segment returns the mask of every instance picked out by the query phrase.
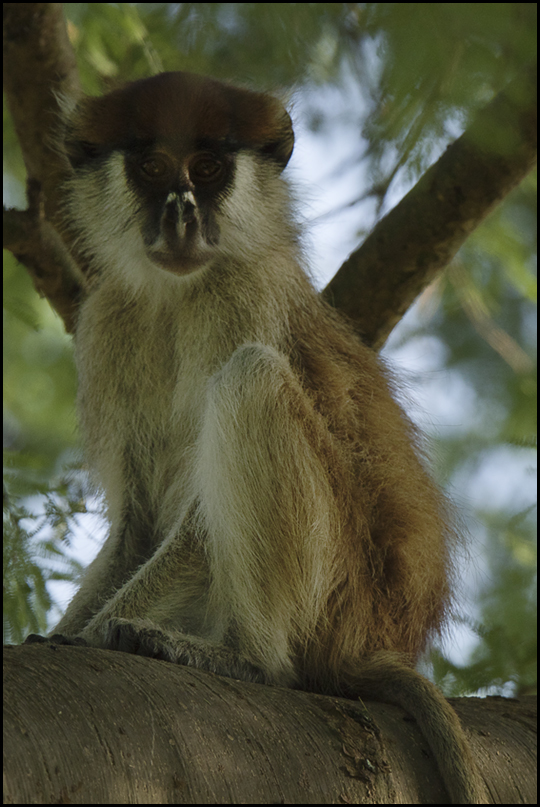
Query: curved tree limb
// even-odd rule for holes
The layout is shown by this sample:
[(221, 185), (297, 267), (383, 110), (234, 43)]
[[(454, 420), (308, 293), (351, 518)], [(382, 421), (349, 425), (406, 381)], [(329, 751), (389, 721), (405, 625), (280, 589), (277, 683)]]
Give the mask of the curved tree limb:
[(366, 342), (374, 347), (380, 347), (417, 296), (451, 260), (465, 240), (498, 203), (519, 183), (537, 163), (537, 104), (536, 97), (537, 69), (535, 64), (523, 75), (516, 79), (487, 106), (481, 111), (469, 129), (454, 142), (402, 200), (382, 219), (360, 247), (348, 258), (323, 292), (325, 298), (349, 317)]
[(26, 168), (28, 207), (27, 211), (3, 210), (4, 244), (28, 270), (39, 294), (46, 297), (62, 318), (68, 332), (73, 332), (79, 296), (81, 276), (70, 254), (69, 244), (65, 245), (54, 228), (60, 229), (61, 219), (59, 210), (62, 198), (61, 184), (65, 174), (66, 166), (54, 143), (54, 134), (59, 115), (59, 95), (75, 96), (81, 93), (75, 56), (68, 34), (61, 3), (3, 3), (3, 80), (5, 94)]

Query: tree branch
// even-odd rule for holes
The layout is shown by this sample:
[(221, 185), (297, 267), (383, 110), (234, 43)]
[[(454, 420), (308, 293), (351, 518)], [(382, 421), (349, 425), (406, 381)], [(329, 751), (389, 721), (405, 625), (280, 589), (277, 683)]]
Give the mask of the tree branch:
[(360, 247), (348, 258), (323, 292), (324, 297), (353, 321), (366, 343), (379, 348), (417, 296), (451, 260), (465, 240), (489, 213), (527, 174), (537, 162), (537, 133), (536, 64), (502, 91), (481, 113), (468, 130), (454, 142), (392, 211), (382, 219)]
[(22, 211), (13, 209), (3, 210), (3, 248), (11, 251), (15, 258), (26, 267), (40, 296), (46, 297), (62, 319), (68, 333), (72, 333), (75, 328), (76, 316), (82, 288), (82, 277), (66, 246), (53, 226), (46, 220), (43, 208), (43, 196), (37, 183), (29, 181), (27, 190), (28, 210)]
[(81, 93), (75, 55), (69, 40), (61, 3), (3, 3), (4, 58), (3, 73), (4, 90), (27, 172), (28, 211), (3, 210), (4, 244), (29, 271), (38, 293), (45, 296), (62, 318), (68, 332), (73, 332), (82, 276), (70, 255), (70, 243), (64, 244), (58, 233), (61, 229), (62, 182), (66, 174), (66, 164), (54, 142), (54, 134), (58, 124), (60, 95), (75, 96)]

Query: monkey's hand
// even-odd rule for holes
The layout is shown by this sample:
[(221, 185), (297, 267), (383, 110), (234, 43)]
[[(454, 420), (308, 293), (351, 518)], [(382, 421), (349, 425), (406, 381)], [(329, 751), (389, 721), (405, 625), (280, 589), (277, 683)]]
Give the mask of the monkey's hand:
[(193, 667), (240, 680), (262, 683), (269, 683), (268, 678), (260, 668), (252, 663), (235, 649), (222, 644), (212, 644), (204, 639), (174, 630), (163, 630), (147, 619), (130, 620), (114, 617), (103, 622), (99, 628), (91, 622), (83, 632), (90, 645), (140, 655)]
[(80, 636), (66, 636), (62, 634), (54, 634), (49, 637), (45, 637), (38, 634), (29, 634), (23, 643), (48, 643), (64, 645), (81, 646), (88, 646), (88, 642)]

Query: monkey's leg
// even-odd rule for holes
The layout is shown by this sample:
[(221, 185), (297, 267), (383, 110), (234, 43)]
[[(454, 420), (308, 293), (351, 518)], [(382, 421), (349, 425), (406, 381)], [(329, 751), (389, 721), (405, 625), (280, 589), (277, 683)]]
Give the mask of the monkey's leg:
[(232, 625), (240, 651), (265, 671), (270, 682), (289, 686), (295, 682), (292, 655), (313, 630), (330, 584), (337, 518), (334, 496), (321, 456), (331, 454), (330, 437), (323, 419), (316, 414), (285, 356), (263, 344), (247, 344), (237, 349), (229, 361), (211, 380), (198, 453), (197, 484), (207, 535), (207, 549), (211, 570), (210, 599), (223, 636)]
[(76, 635), (101, 608), (114, 591), (118, 589), (140, 564), (144, 558), (131, 550), (134, 540), (132, 536), (132, 525), (127, 521), (117, 529), (115, 527), (96, 557), (85, 572), (79, 589), (70, 603), (64, 615), (52, 633), (70, 635)]

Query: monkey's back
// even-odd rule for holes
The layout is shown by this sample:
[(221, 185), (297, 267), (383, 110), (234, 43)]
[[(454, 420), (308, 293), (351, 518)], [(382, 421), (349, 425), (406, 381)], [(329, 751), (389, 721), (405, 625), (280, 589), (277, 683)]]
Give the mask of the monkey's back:
[(449, 609), (453, 550), (459, 539), (453, 527), (448, 502), (427, 471), (419, 434), (396, 400), (391, 375), (374, 351), (363, 345), (346, 322), (327, 305), (318, 300), (307, 316), (301, 312), (292, 329), (292, 362), (317, 411), (322, 416), (332, 436), (332, 448), (321, 453), (327, 463), (340, 521), (334, 567), (327, 572), (332, 584), (317, 629), (306, 650), (302, 649), (302, 676), (309, 687), (331, 689), (352, 660), (369, 656), (376, 650), (396, 651), (412, 664), (425, 647), (428, 639), (440, 630)]

